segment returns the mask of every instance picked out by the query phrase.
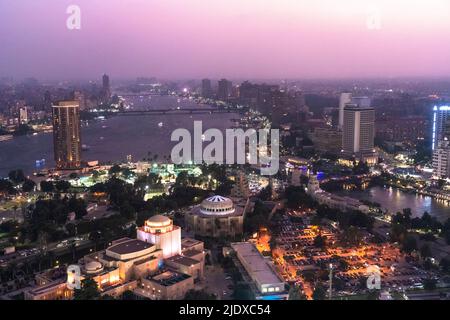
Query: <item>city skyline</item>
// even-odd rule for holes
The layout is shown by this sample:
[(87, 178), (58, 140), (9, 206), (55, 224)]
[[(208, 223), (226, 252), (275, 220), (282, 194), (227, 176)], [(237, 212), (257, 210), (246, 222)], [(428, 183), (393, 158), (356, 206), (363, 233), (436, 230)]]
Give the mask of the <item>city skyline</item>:
[(17, 78), (32, 77), (47, 79), (87, 79), (107, 72), (117, 79), (148, 75), (164, 78), (306, 78), (439, 77), (446, 76), (450, 70), (450, 44), (442, 41), (450, 35), (449, 20), (450, 4), (440, 0), (424, 1), (343, 1), (339, 7), (327, 0), (313, 2), (283, 0), (276, 3), (269, 1), (234, 1), (207, 3), (195, 0), (188, 2), (172, 1), (148, 1), (134, 0), (125, 4), (115, 1), (104, 2), (79, 0), (75, 4), (79, 6), (81, 14), (80, 30), (70, 30), (66, 27), (67, 7), (75, 3), (68, 1), (43, 0), (38, 3), (26, 0), (19, 3), (4, 2), (0, 4), (1, 13), (0, 34), (4, 42), (0, 58), (0, 70), (3, 75)]

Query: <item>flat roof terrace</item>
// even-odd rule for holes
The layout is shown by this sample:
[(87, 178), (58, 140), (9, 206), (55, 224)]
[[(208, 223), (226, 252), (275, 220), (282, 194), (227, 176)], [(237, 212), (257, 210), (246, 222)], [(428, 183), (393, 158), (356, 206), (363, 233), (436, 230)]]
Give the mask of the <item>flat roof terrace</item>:
[(125, 260), (134, 259), (141, 256), (152, 253), (156, 250), (156, 246), (152, 244), (140, 240), (134, 239), (128, 239), (114, 244), (106, 249), (106, 255), (113, 258), (121, 260)]

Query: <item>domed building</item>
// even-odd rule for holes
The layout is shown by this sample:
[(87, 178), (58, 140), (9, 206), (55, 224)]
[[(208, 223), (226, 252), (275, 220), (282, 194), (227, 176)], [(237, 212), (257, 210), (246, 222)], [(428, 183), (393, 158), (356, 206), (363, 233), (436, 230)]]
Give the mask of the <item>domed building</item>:
[(92, 262), (88, 262), (84, 267), (85, 273), (90, 275), (99, 273), (99, 272), (103, 271), (104, 267), (103, 266), (100, 262), (96, 261), (90, 261)]
[(164, 258), (168, 258), (181, 253), (181, 229), (177, 226), (173, 225), (173, 221), (168, 217), (161, 215), (155, 215), (148, 219), (142, 227), (138, 228), (137, 233), (137, 238), (142, 241), (156, 245), (156, 248), (162, 250)]
[(190, 213), (186, 214), (186, 226), (188, 231), (192, 232), (196, 235), (208, 237), (233, 237), (242, 235), (243, 231), (243, 222), (246, 204), (235, 205), (232, 199), (217, 195), (215, 195), (202, 201), (202, 203), (194, 208)]

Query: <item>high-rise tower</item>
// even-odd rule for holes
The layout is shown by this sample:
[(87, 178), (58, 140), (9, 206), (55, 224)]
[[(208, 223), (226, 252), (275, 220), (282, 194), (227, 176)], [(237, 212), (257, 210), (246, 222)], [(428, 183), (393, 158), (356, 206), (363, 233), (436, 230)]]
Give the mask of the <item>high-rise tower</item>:
[(80, 120), (79, 105), (77, 101), (61, 101), (52, 107), (53, 119), (54, 156), (57, 168), (60, 169), (76, 169), (80, 167), (81, 163), (81, 145), (80, 130), (81, 132)]

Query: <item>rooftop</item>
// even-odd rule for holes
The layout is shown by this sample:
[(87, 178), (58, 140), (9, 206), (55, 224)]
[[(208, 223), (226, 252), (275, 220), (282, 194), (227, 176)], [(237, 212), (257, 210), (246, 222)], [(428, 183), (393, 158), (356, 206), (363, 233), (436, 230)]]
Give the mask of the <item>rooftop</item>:
[(151, 248), (154, 245), (143, 241), (134, 239), (129, 239), (110, 246), (107, 250), (117, 254), (122, 255), (136, 252)]
[(261, 284), (272, 284), (279, 283), (283, 282), (269, 265), (267, 261), (260, 253), (252, 243), (246, 242), (241, 242), (239, 243), (232, 243), (231, 246), (236, 253), (237, 253), (239, 258), (243, 260), (247, 272)]
[(197, 245), (201, 243), (201, 241), (191, 238), (184, 238), (181, 240), (182, 250), (187, 249), (193, 246)]
[(170, 286), (178, 283), (187, 279), (191, 277), (191, 276), (173, 271), (166, 271), (154, 276), (149, 276), (148, 279), (157, 283), (164, 286)]
[(166, 259), (166, 261), (171, 262), (172, 262), (189, 267), (191, 266), (199, 263), (199, 261), (193, 259), (188, 257), (179, 255), (176, 255)]

